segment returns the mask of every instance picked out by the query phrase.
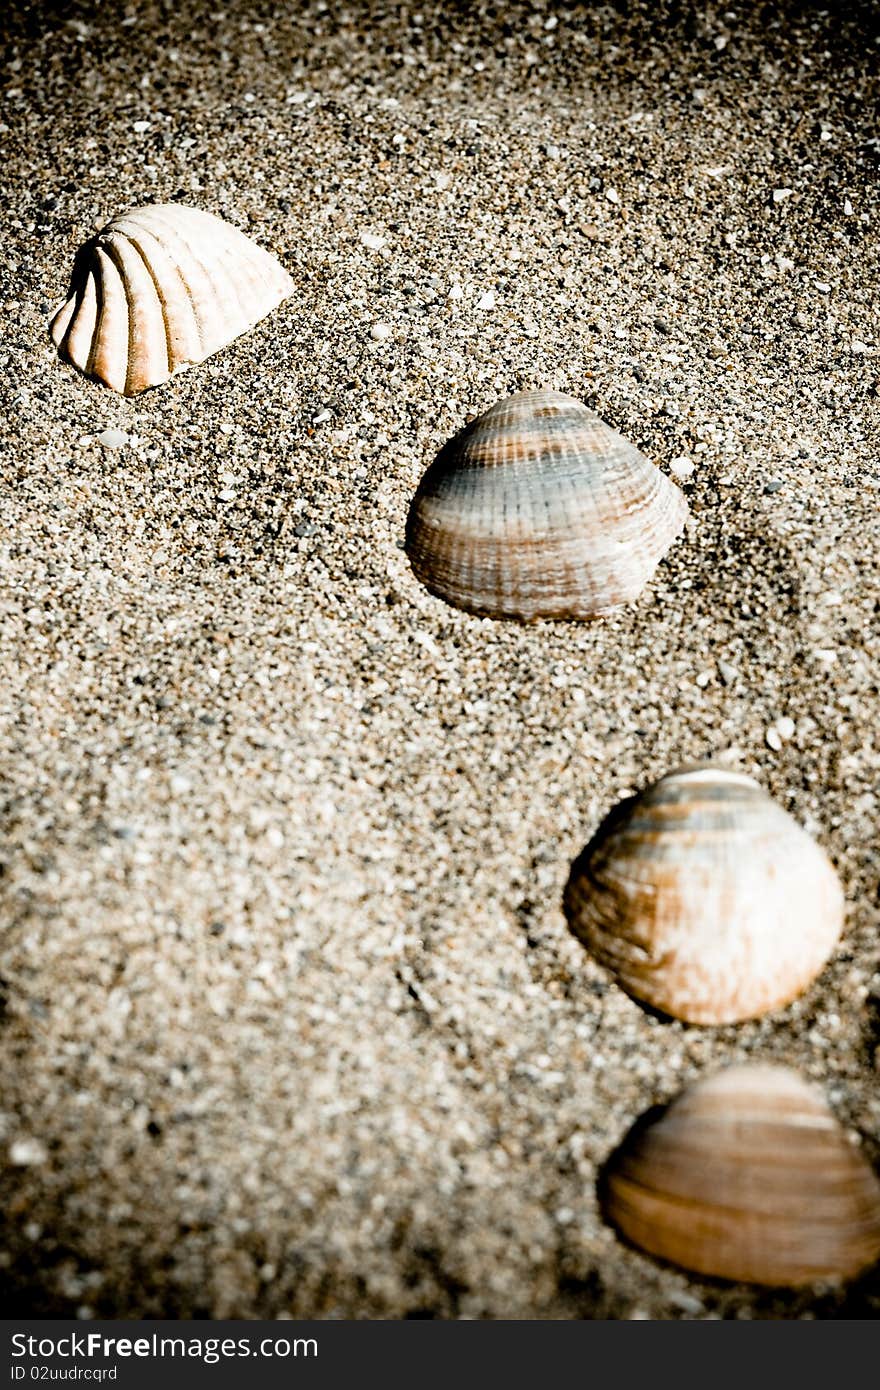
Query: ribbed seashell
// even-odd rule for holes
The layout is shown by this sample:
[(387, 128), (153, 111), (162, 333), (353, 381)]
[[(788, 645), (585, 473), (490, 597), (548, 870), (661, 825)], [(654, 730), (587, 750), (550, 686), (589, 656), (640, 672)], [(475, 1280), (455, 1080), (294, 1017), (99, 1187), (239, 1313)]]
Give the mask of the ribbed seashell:
[(680, 769), (615, 808), (573, 866), (565, 893), (565, 908), (571, 929), (630, 995), (664, 1013), (692, 1023), (719, 1024), (751, 1018), (789, 1003), (822, 970), (841, 933), (844, 911), (843, 894), (833, 866), (816, 842), (747, 775), (707, 765)]
[(682, 492), (641, 453), (580, 402), (557, 392), (542, 390), (517, 394), (496, 404), (451, 440), (424, 474), (410, 508), (405, 546), (416, 577), (433, 593), (453, 605), (481, 616), (522, 619), (595, 619), (636, 598), (684, 524), (688, 509)]
[(276, 259), (237, 229), (207, 212), (177, 204), (159, 204), (139, 208), (111, 220), (99, 233), (82, 246), (75, 259), (68, 299), (51, 320), (50, 331), (61, 355), (86, 374), (129, 396), (167, 381), (175, 373), (206, 358), (248, 330), (293, 292), (293, 281)]
[(850, 1278), (880, 1258), (880, 1182), (862, 1153), (850, 1143), (820, 1094), (788, 1068), (763, 1064), (734, 1066), (685, 1090), (656, 1118), (647, 1116), (637, 1123), (604, 1168), (600, 1194), (604, 1214), (626, 1239), (651, 1254), (702, 1275), (773, 1286), (796, 1287), (820, 1280)]

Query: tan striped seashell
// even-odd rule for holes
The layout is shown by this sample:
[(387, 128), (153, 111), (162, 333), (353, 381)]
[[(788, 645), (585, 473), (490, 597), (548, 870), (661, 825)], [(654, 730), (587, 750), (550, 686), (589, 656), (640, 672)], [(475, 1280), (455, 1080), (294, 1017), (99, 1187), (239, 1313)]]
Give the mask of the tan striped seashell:
[(641, 453), (580, 402), (558, 392), (542, 390), (517, 394), (496, 404), (448, 443), (424, 474), (410, 508), (405, 546), (416, 577), (433, 593), (457, 607), (482, 616), (522, 619), (595, 619), (636, 598), (684, 524), (688, 509), (682, 492)]
[(173, 203), (142, 207), (115, 218), (81, 248), (75, 260), (68, 299), (51, 320), (50, 331), (62, 357), (119, 392), (130, 396), (167, 381), (173, 374), (202, 361), (248, 330), (293, 292), (293, 281), (276, 259), (233, 226), (202, 210)]
[(732, 1067), (687, 1088), (655, 1119), (650, 1114), (637, 1123), (605, 1167), (599, 1189), (604, 1215), (628, 1241), (657, 1257), (702, 1275), (771, 1286), (792, 1287), (854, 1276), (880, 1259), (880, 1182), (862, 1153), (849, 1142), (823, 1098), (794, 1071), (775, 1065), (749, 1064)]
[(571, 929), (630, 995), (664, 1013), (692, 1023), (718, 1024), (748, 1019), (787, 1004), (811, 982), (827, 961), (843, 929), (843, 894), (833, 866), (817, 843), (747, 775), (707, 765), (679, 769), (615, 808), (573, 866), (565, 893), (565, 908)]

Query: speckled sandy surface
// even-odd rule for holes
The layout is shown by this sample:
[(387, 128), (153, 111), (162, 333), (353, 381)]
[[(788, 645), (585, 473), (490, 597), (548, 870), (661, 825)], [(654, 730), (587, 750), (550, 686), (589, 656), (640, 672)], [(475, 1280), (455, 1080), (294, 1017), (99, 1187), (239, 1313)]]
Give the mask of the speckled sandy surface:
[[(0, 758), (2, 813), (0, 900), (0, 1274), (6, 1310), (103, 1316), (536, 1317), (877, 1316), (880, 1279), (786, 1295), (695, 1281), (622, 1246), (596, 1210), (596, 1172), (636, 1117), (704, 1070), (751, 1057), (787, 1061), (818, 1082), (876, 1162), (879, 1151), (880, 610), (875, 36), (859, 4), (844, 21), (808, 6), (712, 8), (687, 22), (650, 3), (632, 15), (509, 4), (492, 7), (183, 4), (3, 6), (2, 203)], [(715, 753), (755, 775), (822, 841), (840, 869), (849, 903), (846, 939), (819, 981), (800, 1002), (761, 1022), (706, 1031), (652, 1018), (614, 987), (567, 931), (560, 900), (570, 864), (614, 800), (679, 762)], [(415, 583), (401, 548), (409, 496), (440, 443), (503, 393), (543, 384), (584, 398), (666, 470), (682, 458), (693, 522), (634, 607), (594, 626), (496, 624), (454, 612)], [(110, 215), (146, 200), (181, 199), (229, 218), (282, 258), (298, 294), (235, 346), (157, 390), (127, 401), (60, 364), (45, 331), (80, 241)]]

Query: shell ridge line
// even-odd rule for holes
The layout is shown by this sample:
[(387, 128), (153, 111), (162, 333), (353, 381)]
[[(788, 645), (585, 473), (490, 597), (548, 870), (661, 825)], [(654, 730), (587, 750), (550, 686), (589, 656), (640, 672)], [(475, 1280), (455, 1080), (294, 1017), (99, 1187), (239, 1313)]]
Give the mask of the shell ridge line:
[(77, 307), (79, 296), (77, 292), (71, 291), (62, 305), (57, 309), (52, 317), (50, 325), (50, 334), (57, 348), (61, 351), (75, 311)]
[(53, 316), (50, 323), (50, 333), (61, 355), (68, 356), (66, 346), (72, 324), (81, 307), (90, 269), (89, 257), (98, 238), (92, 237), (76, 253), (70, 275), (66, 297)]
[(77, 355), (87, 358), (90, 351), (96, 325), (97, 291), (96, 277), (93, 266), (89, 266), (85, 272), (81, 294), (68, 327), (63, 346), (64, 352), (68, 359), (76, 365)]
[(96, 299), (95, 308), (95, 322), (88, 354), (84, 368), (85, 373), (90, 376), (93, 372), (94, 366), (98, 354), (100, 334), (106, 297), (105, 276), (96, 274), (92, 271), (94, 278)]
[[(169, 369), (173, 374), (185, 366), (195, 364), (206, 348), (201, 328), (198, 306), (179, 258), (163, 240), (159, 232), (149, 225), (148, 220), (126, 217), (119, 222), (131, 223), (131, 229), (126, 232), (127, 237), (139, 252), (153, 278), (165, 318)], [(183, 293), (183, 299), (175, 301), (179, 307), (188, 309), (192, 330), (189, 344), (195, 355), (186, 346), (186, 335), (181, 334), (185, 341), (180, 348), (175, 340), (176, 333), (170, 318), (171, 302), (168, 293), (163, 287), (159, 271), (155, 267), (144, 243), (146, 239), (154, 252), (164, 263), (164, 270), (173, 277), (175, 287)], [(192, 261), (201, 269), (196, 256), (185, 248)]]
[(128, 360), (128, 350), (119, 351), (120, 336), (127, 342), (128, 334), (129, 308), (123, 281), (114, 262), (99, 239), (94, 248), (94, 258), (99, 271), (98, 278), (101, 288), (101, 314), (95, 330), (94, 347), (89, 364), (90, 373), (117, 390), (124, 391)]
[[(190, 297), (196, 315), (201, 351), (207, 356), (229, 345), (243, 330), (240, 301), (238, 301), (239, 318), (234, 326), (230, 337), (218, 307), (226, 302), (224, 286), (216, 277), (211, 257), (193, 246), (190, 236), (184, 232), (181, 222), (190, 223), (190, 218), (180, 219), (173, 216), (169, 210), (178, 206), (171, 204), (142, 209), (148, 216), (144, 222), (156, 221), (164, 237), (176, 247), (174, 257), (182, 278), (186, 280), (185, 266), (187, 257), (202, 276), (208, 291), (204, 301), (195, 299), (191, 292)], [(199, 211), (183, 207), (183, 213)], [(205, 248), (210, 251), (210, 242)]]
[[(245, 246), (236, 241), (234, 248), (230, 244), (231, 238), (218, 231), (212, 249), (217, 271), (222, 271), (225, 278), (225, 294), (232, 293), (236, 304), (240, 323), (244, 325), (250, 322), (253, 316), (251, 295), (257, 296), (258, 285), (249, 276), (249, 267), (253, 257), (253, 245), (244, 238)], [(181, 233), (181, 237), (186, 243), (189, 254), (195, 259), (196, 252), (190, 238)], [(208, 270), (213, 282), (214, 267), (210, 266)], [(248, 287), (242, 283), (246, 273), (248, 277)], [(256, 297), (256, 304), (261, 303), (261, 299)], [(205, 268), (205, 256), (201, 263)], [(235, 232), (239, 229), (229, 228)]]
[(128, 234), (128, 241), (140, 258), (153, 284), (160, 307), (161, 315), (165, 333), (167, 362), (169, 370), (173, 372), (177, 363), (169, 316), (169, 307), (165, 292), (157, 274), (147, 256), (144, 248), (136, 237)]
[[(706, 1201), (704, 1197), (694, 1196), (679, 1192), (674, 1192), (658, 1187), (640, 1176), (636, 1177), (616, 1173), (613, 1180), (616, 1185), (630, 1189), (631, 1195), (643, 1192), (652, 1197), (659, 1203), (676, 1208), (682, 1212), (697, 1210), (703, 1212), (706, 1208)], [(712, 1210), (719, 1219), (732, 1218), (738, 1220), (753, 1218), (755, 1213), (744, 1205), (725, 1202), (713, 1202)], [(767, 1213), (761, 1213), (762, 1220), (767, 1222)]]
[(70, 361), (70, 350), (69, 345), (71, 334), (85, 295), (88, 279), (88, 270), (83, 275), (78, 288), (73, 292), (63, 309), (71, 308), (65, 324), (63, 335), (58, 342), (59, 352)]
[[(126, 273), (125, 256), (120, 243), (129, 247), (137, 255), (136, 249), (127, 235), (114, 230), (103, 240), (102, 248), (116, 267), (123, 288), (128, 309), (128, 356), (124, 394), (136, 394), (140, 388), (136, 385), (143, 368), (141, 346), (138, 333), (138, 324), (135, 312), (137, 305), (137, 287), (131, 283), (131, 274)], [(159, 318), (163, 325), (163, 337), (165, 337), (164, 319), (161, 301), (155, 291), (152, 275), (148, 275), (146, 282), (152, 286)], [(166, 336), (166, 373), (171, 370), (167, 357), (167, 340)]]
[(293, 293), (293, 281), (286, 269), (275, 256), (236, 227), (214, 217), (217, 224), (214, 250), (235, 294), (243, 325), (253, 326), (264, 317), (283, 299)]
[[(275, 296), (285, 298), (294, 291), (292, 277), (276, 256), (239, 231), (240, 241), (234, 244), (241, 247), (241, 253), (234, 262), (245, 270), (250, 285), (260, 304), (267, 302)], [(229, 258), (233, 257), (233, 244), (229, 240), (224, 249)], [(248, 311), (248, 301), (243, 306)]]
[[(215, 292), (215, 288), (202, 262), (181, 236), (173, 218), (162, 218), (136, 217), (136, 213), (127, 213), (116, 221), (125, 222), (132, 221), (160, 243), (163, 238), (171, 245), (165, 246), (165, 253), (172, 264), (188, 298), (196, 324), (196, 331), (200, 351), (210, 357), (211, 322), (204, 312), (202, 304), (194, 295), (181, 263), (181, 250), (186, 254), (202, 275), (204, 283), (210, 288), (211, 296)], [(157, 208), (142, 208), (142, 213), (156, 213)], [(157, 221), (158, 229), (150, 227), (150, 221)]]

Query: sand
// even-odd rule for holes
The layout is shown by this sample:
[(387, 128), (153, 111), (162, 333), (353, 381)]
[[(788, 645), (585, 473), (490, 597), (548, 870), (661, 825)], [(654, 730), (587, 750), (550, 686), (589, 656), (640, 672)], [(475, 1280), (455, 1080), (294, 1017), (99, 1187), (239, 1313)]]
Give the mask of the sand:
[[(0, 977), (0, 1292), (7, 1312), (102, 1317), (540, 1318), (868, 1317), (880, 1311), (879, 1277), (788, 1294), (695, 1280), (625, 1247), (600, 1218), (596, 1173), (637, 1116), (701, 1073), (748, 1057), (787, 1062), (814, 1080), (875, 1162), (880, 1152), (878, 392), (876, 42), (866, 6), (708, 9), (695, 17), (648, 3), (622, 18), (613, 7), (198, 4), (4, 6), (2, 450), (0, 609)], [(740, 1027), (694, 1028), (652, 1017), (622, 993), (568, 932), (560, 901), (571, 863), (613, 802), (681, 762), (711, 755), (752, 774), (828, 848), (848, 895), (846, 938), (818, 982), (790, 1008)], [(592, 404), (685, 488), (693, 520), (638, 603), (595, 625), (493, 623), (452, 610), (416, 584), (402, 548), (407, 505), (423, 469), (448, 436), (506, 392), (545, 384)], [(126, 400), (60, 363), (45, 330), (80, 242), (108, 217), (142, 201), (180, 199), (226, 217), (283, 259), (297, 295), (235, 345), (157, 390)]]

